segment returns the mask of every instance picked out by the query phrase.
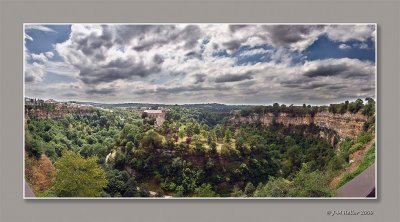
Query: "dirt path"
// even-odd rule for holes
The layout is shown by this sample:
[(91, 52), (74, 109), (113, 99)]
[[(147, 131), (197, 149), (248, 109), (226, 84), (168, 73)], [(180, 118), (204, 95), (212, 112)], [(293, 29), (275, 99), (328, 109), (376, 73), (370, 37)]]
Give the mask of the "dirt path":
[(352, 154), (351, 154), (349, 159), (354, 161), (348, 166), (347, 166), (341, 174), (333, 178), (333, 179), (330, 184), (330, 186), (332, 189), (336, 189), (337, 184), (339, 183), (341, 179), (346, 173), (350, 173), (355, 171), (358, 167), (359, 166), (364, 155), (371, 147), (375, 142), (375, 139), (373, 139), (367, 143), (362, 149), (358, 150)]

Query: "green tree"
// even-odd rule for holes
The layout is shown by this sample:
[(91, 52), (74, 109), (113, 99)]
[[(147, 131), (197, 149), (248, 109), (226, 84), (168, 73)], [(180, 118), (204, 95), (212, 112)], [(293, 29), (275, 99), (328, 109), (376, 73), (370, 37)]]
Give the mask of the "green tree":
[(98, 197), (102, 195), (103, 190), (107, 185), (106, 173), (104, 171), (97, 163), (97, 157), (90, 157), (85, 159), (79, 154), (72, 151), (65, 151), (60, 159), (56, 161), (55, 165), (56, 171), (56, 175), (54, 183), (54, 189), (57, 196), (62, 197)]
[(278, 178), (270, 177), (268, 183), (263, 186), (258, 186), (255, 192), (254, 193), (254, 197), (287, 197), (289, 196), (289, 192), (293, 187), (293, 183), (290, 181), (286, 179), (282, 178)]
[(153, 151), (162, 147), (162, 136), (153, 130), (148, 130), (150, 131), (146, 132), (141, 141), (141, 145), (144, 150), (149, 151)]
[(195, 193), (194, 196), (197, 197), (218, 197), (218, 194), (214, 192), (211, 185), (209, 184), (202, 184), (201, 186), (195, 189)]
[(250, 181), (246, 186), (244, 192), (246, 195), (246, 196), (250, 197), (254, 195), (253, 194), (256, 188), (254, 186)]
[(226, 130), (224, 140), (224, 142), (229, 144), (231, 141), (232, 136), (232, 132), (230, 130)]
[(289, 196), (294, 197), (327, 197), (332, 196), (332, 192), (329, 187), (329, 175), (326, 174), (318, 170), (312, 172), (307, 164), (303, 164), (302, 168), (296, 175), (293, 180), (294, 188), (289, 191)]
[(140, 195), (140, 193), (138, 189), (138, 185), (136, 180), (135, 177), (131, 177), (127, 182), (125, 185), (125, 190), (126, 190), (123, 195), (125, 197), (139, 197)]
[(367, 103), (364, 107), (362, 113), (365, 115), (369, 116), (373, 116), (375, 113), (375, 101), (371, 98), (369, 97), (365, 99), (367, 102)]

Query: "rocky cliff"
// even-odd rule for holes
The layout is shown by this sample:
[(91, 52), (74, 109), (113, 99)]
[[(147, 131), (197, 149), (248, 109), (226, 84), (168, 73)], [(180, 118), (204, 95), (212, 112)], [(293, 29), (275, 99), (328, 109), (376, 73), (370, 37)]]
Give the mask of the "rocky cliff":
[(332, 129), (342, 138), (348, 137), (355, 138), (359, 134), (362, 129), (364, 122), (369, 118), (361, 113), (352, 114), (354, 113), (335, 114), (328, 112), (319, 112), (312, 116), (308, 114), (303, 116), (298, 116), (292, 115), (288, 113), (280, 113), (276, 115), (271, 113), (261, 114), (252, 114), (248, 116), (235, 116), (232, 120), (235, 124), (244, 123), (254, 123), (259, 122), (265, 125), (269, 125), (274, 122), (282, 124), (286, 126), (291, 125), (305, 125), (314, 124), (321, 127)]
[(93, 113), (93, 109), (89, 107), (73, 107), (62, 104), (57, 104), (52, 107), (35, 106), (28, 108), (25, 109), (25, 119), (27, 120), (32, 118), (37, 119), (56, 119), (63, 118), (68, 114), (83, 116)]

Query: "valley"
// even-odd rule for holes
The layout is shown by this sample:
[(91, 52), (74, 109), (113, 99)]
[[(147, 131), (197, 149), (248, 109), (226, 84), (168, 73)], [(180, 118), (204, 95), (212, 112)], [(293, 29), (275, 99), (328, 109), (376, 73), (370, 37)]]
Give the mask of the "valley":
[[(111, 104), (26, 100), (25, 113), (25, 176), (36, 197), (72, 197), (76, 196), (95, 197), (240, 197), (244, 198), (271, 197), (335, 197), (337, 189), (375, 162), (375, 101), (368, 97), (365, 102), (361, 99), (323, 106), (273, 104), (267, 106), (210, 104), (143, 104), (137, 103)], [(85, 177), (87, 181), (81, 186), (72, 185)]]

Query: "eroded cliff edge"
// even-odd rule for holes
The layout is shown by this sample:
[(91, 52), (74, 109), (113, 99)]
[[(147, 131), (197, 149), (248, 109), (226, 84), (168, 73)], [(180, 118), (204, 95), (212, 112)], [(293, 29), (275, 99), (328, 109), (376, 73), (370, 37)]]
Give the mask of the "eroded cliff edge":
[(363, 128), (363, 123), (368, 120), (368, 116), (358, 113), (352, 114), (354, 113), (347, 112), (343, 114), (336, 114), (326, 111), (318, 112), (313, 115), (308, 114), (301, 116), (297, 116), (287, 113), (282, 112), (277, 114), (270, 113), (260, 114), (253, 113), (248, 116), (243, 116), (237, 115), (231, 119), (235, 124), (246, 123), (255, 123), (259, 122), (265, 125), (270, 125), (274, 122), (285, 125), (285, 126), (292, 125), (305, 125), (314, 124), (318, 126), (334, 130), (341, 138), (354, 138), (360, 133)]

